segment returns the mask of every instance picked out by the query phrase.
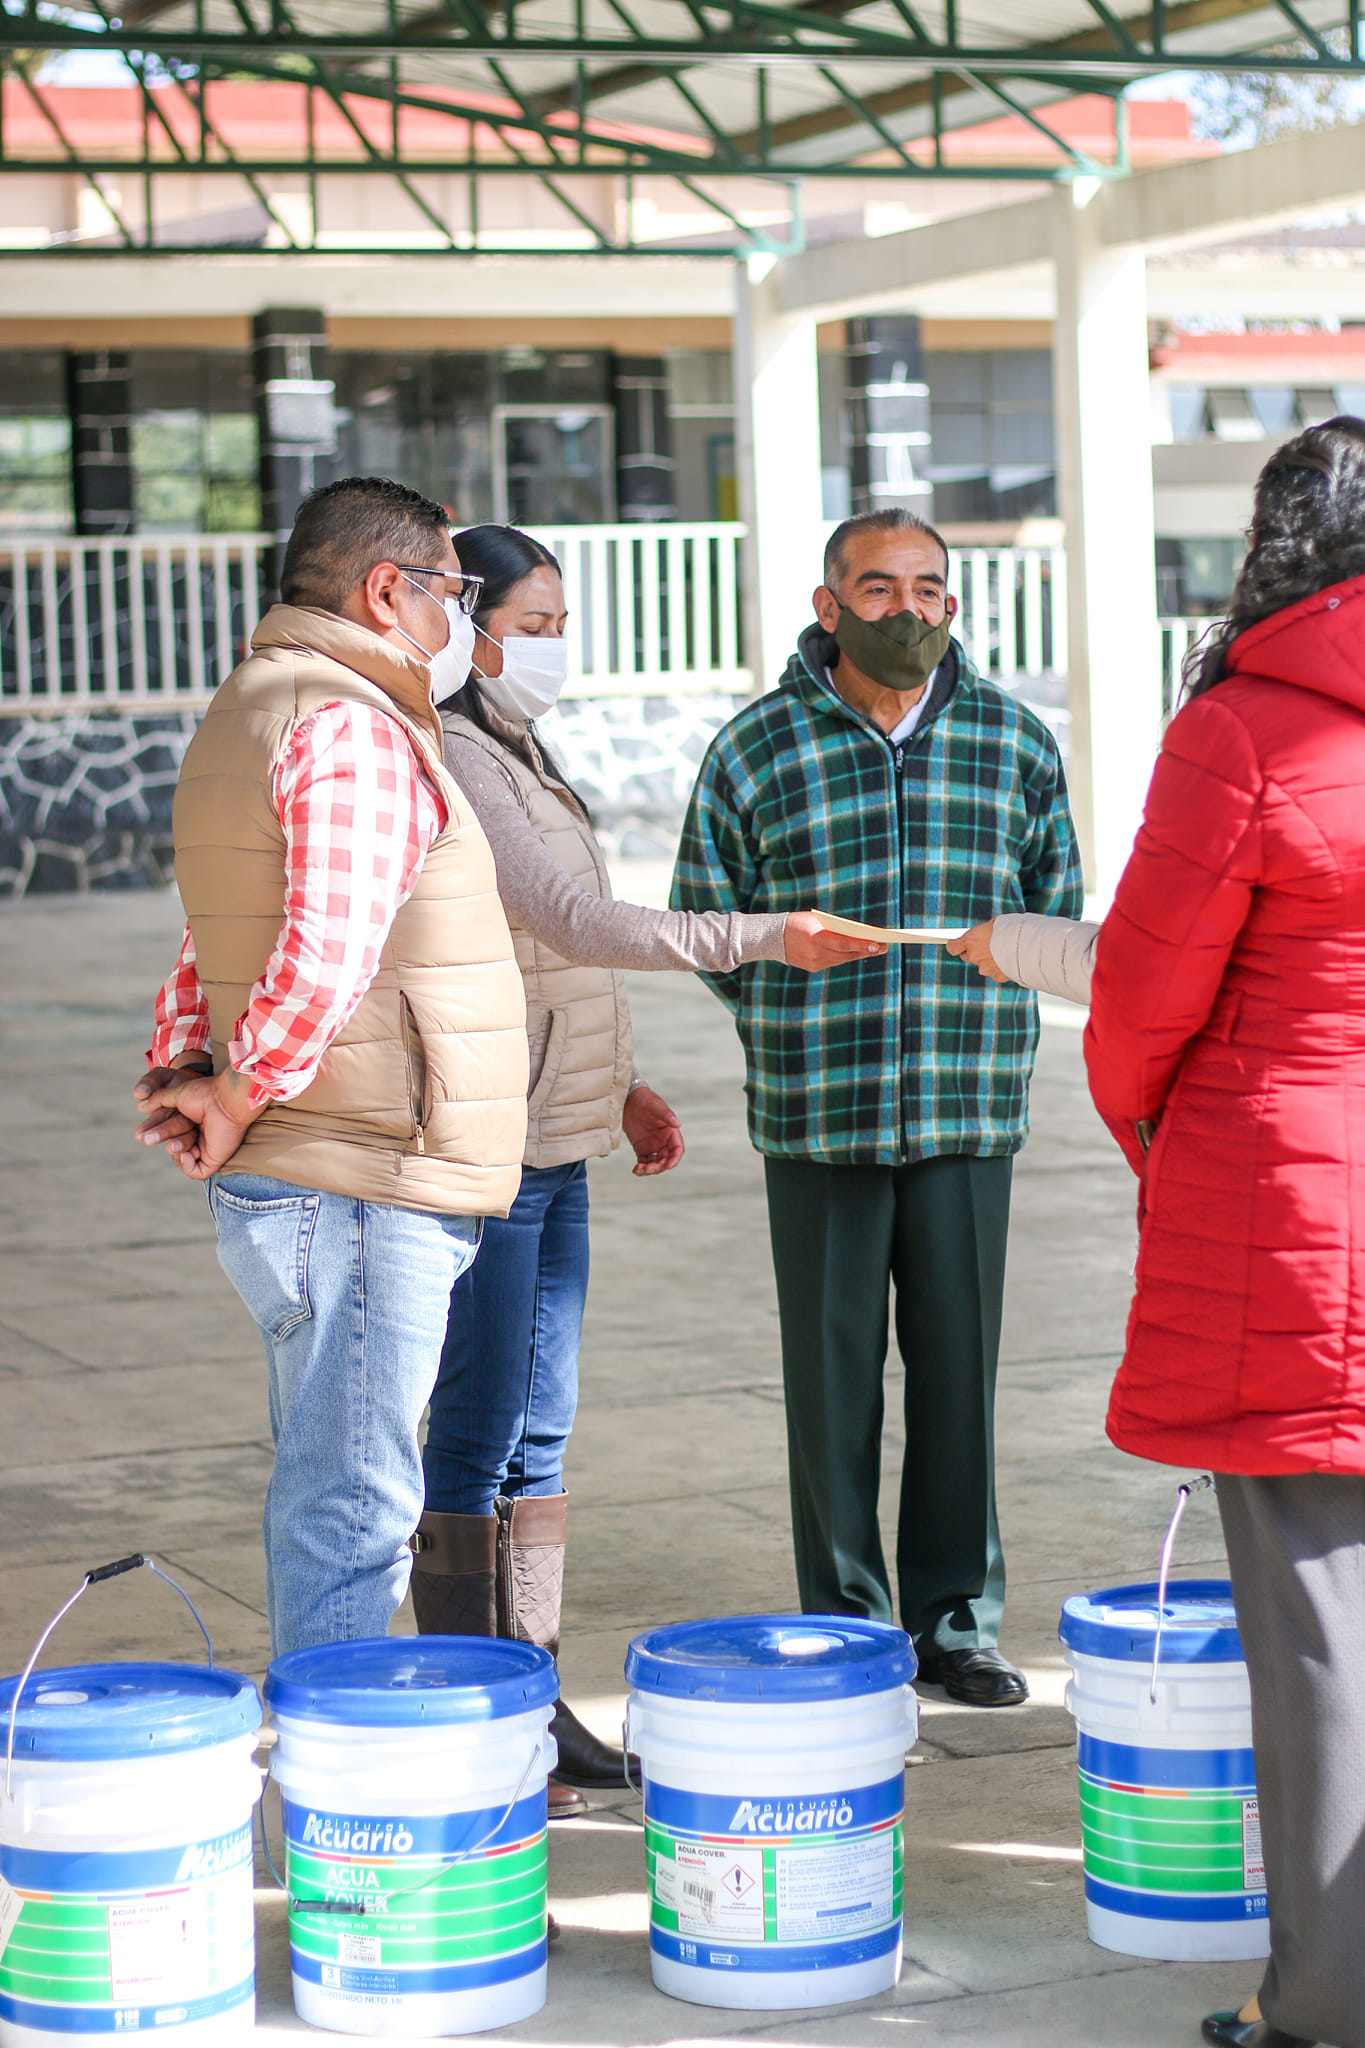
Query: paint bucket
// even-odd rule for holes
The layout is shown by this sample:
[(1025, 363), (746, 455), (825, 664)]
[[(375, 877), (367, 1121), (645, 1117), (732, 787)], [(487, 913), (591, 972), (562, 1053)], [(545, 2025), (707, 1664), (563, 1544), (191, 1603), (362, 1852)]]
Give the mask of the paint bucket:
[(12, 1722), (13, 1744), (7, 1797), (0, 1796), (0, 2041), (5, 2048), (70, 2042), (71, 2036), (152, 2034), (178, 2045), (240, 2043), (254, 2024), (254, 1961), (252, 1813), (263, 1775), (252, 1761), (262, 1714), (256, 1688), (230, 1671), (178, 1664), (112, 1663), (48, 1670), (0, 1685), (0, 1734)]
[(1269, 1953), (1269, 1923), (1251, 1742), (1251, 1702), (1230, 1587), (1224, 1580), (1188, 1580), (1114, 1588), (1071, 1597), (1065, 1602), (1059, 1632), (1072, 1673), (1065, 1700), (1076, 1722), (1087, 1915), (1090, 1937), (1101, 1947), (1150, 1959), (1211, 1961), (1259, 1958)]
[(271, 1664), (264, 1693), (278, 1737), (269, 1765), (283, 1795), (293, 1996), (297, 2012), (308, 2024), (356, 2035), (446, 2035), (503, 2026), (536, 2013), (545, 2002), (547, 1945), (547, 1774), (558, 1758), (549, 1727), (559, 1681), (547, 1652), (522, 1642), (431, 1635), (336, 1644), (291, 1652)]
[(734, 2009), (788, 2009), (838, 2004), (891, 1988), (899, 1977), (902, 1943), (904, 1756), (916, 1738), (915, 1659), (909, 1637), (894, 1627), (849, 1617), (776, 1615), (701, 1621), (657, 1629), (635, 1639), (627, 1657), (627, 1748), (639, 1758), (643, 1784), (652, 1973), (656, 1987), (677, 1999)]

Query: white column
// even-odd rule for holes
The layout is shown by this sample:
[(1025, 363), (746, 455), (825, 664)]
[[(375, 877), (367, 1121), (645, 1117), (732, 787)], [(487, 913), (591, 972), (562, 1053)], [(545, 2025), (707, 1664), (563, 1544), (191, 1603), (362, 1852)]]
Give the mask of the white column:
[(1131, 849), (1160, 738), (1160, 649), (1157, 623), (1145, 261), (1141, 247), (1106, 247), (1099, 234), (1098, 181), (1079, 180), (1055, 194), (1057, 303), (1054, 367), (1059, 506), (1065, 525), (1069, 602), (1068, 699), (1071, 716), (1070, 786), (1089, 890), (1107, 905)]
[(812, 313), (784, 314), (778, 308), (771, 258), (757, 257), (737, 262), (734, 331), (734, 365), (737, 475), (741, 517), (749, 530), (744, 551), (744, 617), (746, 656), (758, 692), (774, 686), (802, 629), (813, 620), (811, 594), (821, 581), (823, 536), (816, 322)]

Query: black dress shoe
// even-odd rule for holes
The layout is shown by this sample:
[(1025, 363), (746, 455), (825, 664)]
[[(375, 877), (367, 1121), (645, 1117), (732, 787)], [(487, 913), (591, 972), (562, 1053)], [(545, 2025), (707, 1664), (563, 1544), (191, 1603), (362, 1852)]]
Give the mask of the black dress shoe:
[(1264, 2020), (1242, 2021), (1235, 2010), (1212, 2013), (1204, 2018), (1201, 2029), (1204, 2040), (1220, 2048), (1315, 2048), (1315, 2044), (1305, 2038), (1292, 2035)]
[(558, 1745), (559, 1761), (551, 1775), (553, 1780), (568, 1786), (591, 1788), (606, 1786), (624, 1787), (624, 1755), (621, 1749), (602, 1742), (584, 1726), (561, 1699), (556, 1705), (550, 1732)]
[(1003, 1707), (1021, 1704), (1028, 1698), (1028, 1685), (1022, 1673), (1007, 1661), (997, 1649), (986, 1647), (970, 1647), (956, 1650), (930, 1651), (920, 1660), (917, 1676), (927, 1683), (941, 1685), (951, 1700), (978, 1707)]

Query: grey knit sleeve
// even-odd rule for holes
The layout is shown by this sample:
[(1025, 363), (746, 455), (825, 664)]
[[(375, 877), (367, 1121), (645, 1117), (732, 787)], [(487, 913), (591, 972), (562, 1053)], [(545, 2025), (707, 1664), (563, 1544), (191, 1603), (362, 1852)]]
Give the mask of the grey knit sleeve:
[(597, 897), (582, 889), (553, 856), (529, 820), (512, 781), (489, 752), (475, 741), (447, 732), (445, 739), (445, 763), (468, 797), (493, 850), (500, 894), (509, 919), (574, 964), (641, 970), (701, 970), (725, 973), (751, 959), (784, 959), (784, 916), (713, 912), (702, 913), (661, 911)]
[(991, 955), (997, 967), (1014, 982), (1080, 1004), (1089, 1004), (1099, 924), (1032, 913), (1007, 913), (995, 918), (991, 935)]

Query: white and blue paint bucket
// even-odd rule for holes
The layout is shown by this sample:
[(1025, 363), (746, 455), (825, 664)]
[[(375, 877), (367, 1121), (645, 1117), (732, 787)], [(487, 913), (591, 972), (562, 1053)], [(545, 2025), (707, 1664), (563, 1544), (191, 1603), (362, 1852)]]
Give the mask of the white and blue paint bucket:
[(423, 1636), (337, 1644), (288, 1653), (270, 1666), (264, 1694), (278, 1738), (269, 1767), (283, 1795), (293, 1999), (300, 2018), (315, 2026), (362, 2035), (447, 2035), (503, 2026), (537, 2013), (545, 2001), (547, 1946), (547, 1776), (558, 1756), (549, 1726), (559, 1685), (549, 1654), (527, 1643), (476, 1638)]
[(262, 1714), (256, 1688), (232, 1671), (163, 1663), (112, 1663), (48, 1670), (0, 1685), (0, 1741), (12, 1736), (7, 1789), (0, 1786), (0, 2042), (6, 2048), (70, 2042), (72, 2036), (152, 2034), (178, 2045), (241, 2043), (255, 2023), (252, 1814), (263, 1776), (253, 1761)]
[(916, 1737), (915, 1656), (908, 1636), (894, 1627), (849, 1617), (776, 1615), (701, 1621), (657, 1629), (634, 1639), (627, 1658), (627, 1747), (639, 1758), (644, 1802), (652, 1977), (660, 1991), (691, 2002), (737, 2009), (789, 2009), (836, 2004), (891, 1988), (899, 1977), (902, 1948), (904, 1757)]
[(1059, 1633), (1073, 1674), (1065, 1698), (1076, 1723), (1087, 1917), (1090, 1936), (1101, 1947), (1150, 1959), (1211, 1961), (1260, 1958), (1269, 1953), (1268, 1907), (1252, 1749), (1250, 1689), (1228, 1581), (1193, 1580), (1159, 1585), (1140, 1584), (1077, 1595), (1065, 1601)]

